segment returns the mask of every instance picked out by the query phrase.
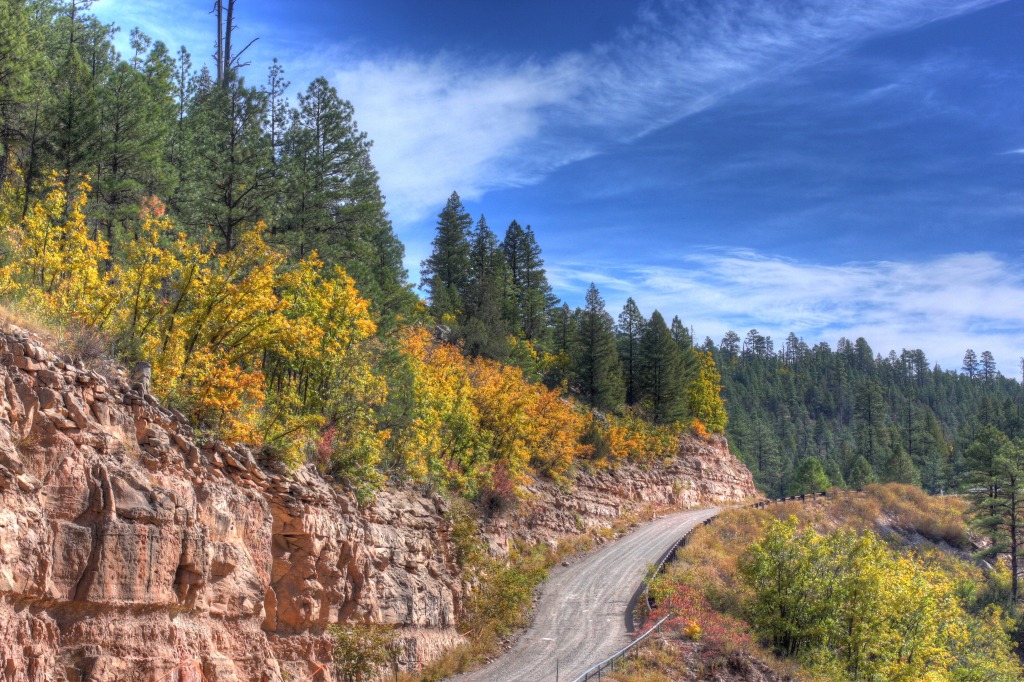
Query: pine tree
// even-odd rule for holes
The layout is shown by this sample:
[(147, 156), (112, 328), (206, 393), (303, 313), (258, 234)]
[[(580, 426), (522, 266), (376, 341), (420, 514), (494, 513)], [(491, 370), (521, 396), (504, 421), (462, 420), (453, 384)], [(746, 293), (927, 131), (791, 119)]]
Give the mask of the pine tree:
[[(338, 96), (337, 92), (323, 77), (314, 80), (298, 98), (298, 107), (293, 112), (289, 129), (283, 135), (283, 162), (288, 179), (286, 193), (288, 200), (283, 230), (287, 233), (287, 241), (300, 256), (315, 249), (328, 263), (353, 264), (363, 257), (362, 227), (373, 223), (383, 212), (383, 203), (369, 157), (367, 136), (356, 129), (353, 106)], [(266, 97), (281, 90), (280, 73), (274, 73), (272, 85)], [(268, 129), (269, 144), (273, 144), (282, 124), (279, 122)], [(268, 98), (269, 121), (280, 115), (270, 111)]]
[(181, 46), (176, 56), (172, 78), (172, 91), (175, 102), (175, 117), (167, 152), (171, 164), (175, 169), (179, 183), (181, 178), (185, 163), (186, 145), (186, 131), (185, 118), (193, 103), (192, 100), (196, 91), (197, 74), (193, 72), (191, 56), (185, 47)]
[(962, 370), (969, 378), (974, 378), (978, 371), (979, 367), (977, 356), (973, 349), (967, 349), (964, 356)]
[(579, 314), (578, 338), (573, 366), (581, 396), (590, 406), (604, 410), (611, 410), (620, 404), (624, 393), (611, 316), (607, 313), (604, 302), (595, 285), (591, 283), (586, 295), (586, 306)]
[(526, 340), (533, 342), (543, 339), (546, 333), (549, 311), (558, 303), (547, 280), (540, 248), (529, 224), (524, 230), (514, 219), (506, 231), (501, 247), (504, 253), (510, 277), (509, 295), (515, 324), (519, 331)]
[(641, 376), (640, 341), (647, 323), (635, 302), (632, 298), (628, 298), (619, 316), (616, 331), (620, 361), (623, 369), (626, 405), (634, 405), (639, 401), (641, 392), (640, 383)]
[(822, 464), (824, 472), (830, 482), (831, 486), (837, 487), (846, 489), (847, 485), (837, 462), (833, 459), (826, 459)]
[(947, 474), (950, 463), (951, 449), (933, 412), (909, 401), (906, 410), (908, 423), (905, 428), (906, 446), (907, 453), (920, 471), (922, 487), (929, 493), (938, 494), (947, 488)]
[(285, 80), (283, 67), (275, 56), (268, 70), (268, 76), (265, 90), (267, 98), (268, 130), (271, 146), (275, 160), (279, 157), (288, 125), (289, 111), (284, 94), (290, 86), (290, 81)]
[(572, 355), (577, 335), (577, 317), (567, 304), (563, 303), (561, 307), (555, 308), (552, 314), (552, 351), (556, 354)]
[[(270, 79), (266, 90), (268, 125), (266, 134), (271, 152), (271, 177), (267, 180), (272, 192), (277, 185), (284, 186), (283, 215), (273, 227), (274, 239), (290, 247), (296, 256), (302, 257), (314, 250), (327, 265), (340, 265), (354, 278), (361, 293), (371, 300), (379, 318), (389, 318), (412, 305), (403, 264), (404, 248), (394, 234), (379, 185), (379, 176), (370, 158), (371, 143), (355, 122), (352, 104), (342, 99), (325, 78), (316, 78), (298, 98), (298, 107), (292, 112), (289, 126), (284, 130), (282, 93), (287, 86), (280, 67), (271, 66)], [(281, 149), (279, 161), (275, 156), (278, 143)]]
[(33, 65), (40, 60), (39, 52), (30, 48), (30, 26), (27, 8), (22, 0), (2, 0), (0, 4), (0, 26), (4, 27), (0, 34), (0, 187), (6, 180), (14, 152), (14, 146), (24, 144), (26, 136), (27, 117), (30, 112), (29, 102), (32, 96)]
[(920, 473), (906, 451), (901, 445), (897, 444), (893, 451), (885, 467), (883, 477), (884, 482), (900, 483), (909, 485), (920, 486)]
[(116, 244), (114, 229), (126, 230), (139, 214), (139, 206), (144, 196), (168, 196), (176, 180), (174, 170), (169, 166), (166, 153), (173, 124), (174, 106), (171, 94), (170, 69), (166, 59), (166, 48), (158, 41), (147, 55), (138, 52), (153, 43), (136, 30), (132, 39), (138, 50), (130, 65), (123, 61), (115, 66), (98, 91), (98, 100), (102, 124), (99, 129), (97, 160), (94, 188), (101, 202), (98, 216), (110, 242)]
[(431, 256), (421, 263), (422, 286), (428, 290), (432, 314), (439, 319), (448, 316), (454, 318), (463, 307), (463, 297), (469, 280), (470, 262), (469, 232), (472, 226), (472, 219), (465, 210), (457, 192), (453, 192), (447, 202), (446, 206), (438, 216), (437, 232), (432, 242), (433, 250)]
[(95, 159), (100, 122), (96, 95), (90, 71), (82, 59), (75, 42), (69, 42), (63, 58), (57, 68), (52, 90), (54, 96), (48, 112), (49, 127), (52, 132), (52, 146), (58, 168), (62, 171), (66, 184), (90, 170)]
[(691, 331), (684, 326), (678, 316), (674, 316), (670, 328), (672, 337), (680, 351), (681, 365), (681, 376), (685, 388), (695, 379), (699, 366), (699, 361), (696, 350), (693, 345), (693, 337)]
[(674, 316), (671, 323), (670, 330), (673, 339), (681, 350), (689, 349), (693, 347), (693, 338), (690, 330), (684, 326), (678, 316)]
[(789, 488), (789, 495), (800, 495), (825, 491), (830, 488), (831, 483), (822, 466), (821, 462), (813, 456), (804, 459), (797, 468), (794, 479)]
[(980, 367), (980, 374), (983, 379), (988, 382), (992, 381), (995, 377), (997, 373), (996, 368), (996, 363), (993, 354), (988, 350), (982, 352), (979, 365)]
[(1015, 601), (1019, 592), (1018, 578), (1022, 537), (1021, 532), (1024, 527), (1024, 443), (1011, 441), (1001, 434), (988, 438), (989, 442), (977, 442), (978, 446), (987, 449), (998, 443), (998, 450), (985, 452), (983, 459), (989, 460), (988, 470), (973, 472), (978, 480), (986, 481), (985, 486), (969, 491), (973, 509), (973, 525), (992, 539), (992, 544), (983, 551), (984, 556), (994, 557), (1004, 553), (1009, 555), (1012, 581), (1011, 590)]
[(965, 467), (967, 471), (964, 482), (967, 489), (988, 496), (996, 496), (1000, 485), (995, 463), (996, 456), (1009, 441), (1006, 435), (993, 425), (986, 425), (981, 427), (966, 449), (965, 456)]
[(724, 357), (731, 359), (738, 356), (740, 349), (740, 338), (736, 332), (731, 330), (726, 333), (721, 342), (720, 351)]
[(508, 354), (509, 329), (504, 318), (503, 294), (508, 274), (505, 258), (498, 244), (497, 238), (487, 225), (485, 218), (481, 216), (471, 236), (469, 281), (466, 286), (464, 310), (460, 320), (460, 335), (464, 340), (464, 351), (474, 356), (483, 356), (496, 359), (505, 359)]
[(888, 422), (888, 415), (880, 387), (875, 381), (867, 380), (862, 385), (856, 394), (855, 411), (858, 421), (856, 432), (859, 452), (863, 454), (876, 470), (880, 470), (889, 458), (885, 435)]
[(755, 418), (749, 436), (750, 445), (745, 447), (748, 457), (752, 460), (755, 478), (759, 486), (769, 495), (780, 497), (784, 496), (785, 489), (786, 473), (785, 461), (781, 452), (777, 437), (769, 425), (759, 418)]
[(266, 112), (266, 98), (262, 92), (245, 86), (243, 81), (233, 76), (225, 82), (197, 92), (192, 110), (186, 119), (187, 137), (187, 150), (184, 154), (184, 173), (176, 203), (180, 208), (183, 220), (195, 236), (204, 238), (208, 227), (214, 229), (214, 237), (223, 250), (232, 250), (236, 245), (242, 230), (268, 218), (272, 214), (273, 164), (269, 137), (263, 129)]
[(861, 490), (866, 486), (876, 481), (875, 473), (867, 459), (862, 455), (857, 457), (852, 466), (847, 477), (847, 483), (850, 488), (856, 490)]
[(649, 322), (644, 326), (639, 345), (639, 375), (640, 398), (650, 417), (655, 423), (662, 424), (670, 423), (683, 418), (686, 412), (686, 396), (682, 373), (681, 353), (662, 316), (658, 311), (654, 311)]

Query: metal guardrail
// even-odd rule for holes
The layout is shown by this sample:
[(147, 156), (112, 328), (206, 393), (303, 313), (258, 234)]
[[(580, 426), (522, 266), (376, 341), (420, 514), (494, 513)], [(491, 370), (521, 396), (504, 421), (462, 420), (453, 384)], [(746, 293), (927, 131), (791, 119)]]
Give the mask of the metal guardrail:
[(639, 637), (615, 654), (594, 666), (575, 678), (572, 682), (587, 682), (590, 680), (600, 680), (603, 673), (607, 671), (614, 671), (616, 662), (623, 658), (645, 641), (653, 633), (660, 630), (661, 625), (672, 616), (667, 615)]
[[(747, 506), (754, 508), (764, 508), (771, 504), (779, 504), (789, 502), (806, 502), (808, 499), (812, 500), (819, 497), (827, 497), (827, 490), (822, 492), (810, 493), (775, 499), (764, 500)], [(853, 492), (860, 492), (859, 490)]]
[[(673, 614), (665, 616), (648, 630), (625, 647), (572, 680), (572, 682), (588, 682), (592, 680), (600, 680), (602, 675), (608, 671), (614, 671), (616, 662), (633, 652), (665, 623)], [(651, 579), (662, 573), (666, 564), (674, 560), (678, 549), (686, 545), (691, 534), (699, 527), (709, 525), (716, 517), (712, 516), (686, 532), (665, 554), (653, 570), (650, 577), (646, 580), (643, 595), (644, 602), (649, 610), (653, 610), (654, 604), (649, 592), (649, 586)], [(762, 501), (746, 505), (752, 508), (763, 508), (771, 504), (779, 504), (789, 502), (804, 502), (828, 495), (827, 491), (818, 492)]]

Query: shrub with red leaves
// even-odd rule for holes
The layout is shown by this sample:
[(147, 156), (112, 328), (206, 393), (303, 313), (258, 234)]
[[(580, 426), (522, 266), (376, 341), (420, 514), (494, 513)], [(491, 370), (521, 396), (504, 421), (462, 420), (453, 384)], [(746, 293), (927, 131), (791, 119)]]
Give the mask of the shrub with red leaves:
[(649, 617), (648, 628), (667, 614), (671, 614), (670, 618), (662, 627), (663, 633), (669, 633), (682, 639), (686, 639), (685, 629), (693, 623), (697, 624), (701, 632), (700, 640), (703, 645), (702, 656), (712, 658), (723, 655), (727, 656), (742, 651), (749, 651), (754, 647), (749, 625), (742, 621), (715, 611), (711, 608), (703, 594), (691, 586), (675, 584), (662, 596), (659, 605)]
[(330, 463), (333, 456), (336, 427), (331, 425), (321, 433), (321, 437), (317, 444), (316, 455), (316, 465), (322, 470), (327, 468)]

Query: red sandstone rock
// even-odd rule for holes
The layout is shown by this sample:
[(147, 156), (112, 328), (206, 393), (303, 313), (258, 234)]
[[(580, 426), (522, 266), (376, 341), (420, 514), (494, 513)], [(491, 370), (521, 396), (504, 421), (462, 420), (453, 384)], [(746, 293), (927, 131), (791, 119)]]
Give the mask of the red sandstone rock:
[[(386, 490), (371, 505), (360, 508), (351, 492), (306, 468), (293, 476), (260, 462), (245, 447), (198, 447), (180, 413), (162, 407), (150, 396), (59, 361), (24, 332), (0, 335), (0, 679), (14, 681), (72, 680), (143, 681), (197, 678), (199, 668), (209, 681), (303, 679), (332, 658), (327, 626), (353, 620), (400, 624), (406, 666), (415, 666), (458, 644), (458, 610), (466, 590), (449, 543), (444, 501), (410, 490)], [(515, 513), (490, 519), (496, 552), (514, 536), (546, 541), (608, 523), (625, 511), (647, 503), (681, 507), (754, 495), (750, 474), (729, 453), (724, 440), (687, 439), (674, 459), (646, 469), (631, 464), (611, 473), (581, 474), (569, 493), (545, 481), (534, 484), (531, 500)], [(174, 678), (174, 669), (191, 671)]]

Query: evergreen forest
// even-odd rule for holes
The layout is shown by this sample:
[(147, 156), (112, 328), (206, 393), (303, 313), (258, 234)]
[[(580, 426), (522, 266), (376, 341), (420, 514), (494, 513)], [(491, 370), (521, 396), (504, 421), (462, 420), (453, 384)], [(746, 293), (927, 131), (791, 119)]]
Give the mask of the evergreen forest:
[(722, 372), (730, 420), (728, 431), (731, 447), (753, 472), (760, 489), (777, 498), (822, 487), (822, 473), (833, 486), (859, 488), (877, 481), (917, 485), (934, 494), (960, 490), (973, 467), (968, 451), (986, 428), (994, 428), (1014, 440), (1024, 435), (1022, 417), (1023, 393), (1019, 382), (999, 374), (992, 353), (966, 350), (962, 368), (946, 369), (931, 364), (921, 349), (876, 353), (865, 339), (839, 339), (834, 351), (825, 341), (810, 346), (792, 333), (777, 352), (771, 339), (751, 329), (744, 339), (729, 331), (717, 346), (708, 338), (703, 346), (713, 353)]

